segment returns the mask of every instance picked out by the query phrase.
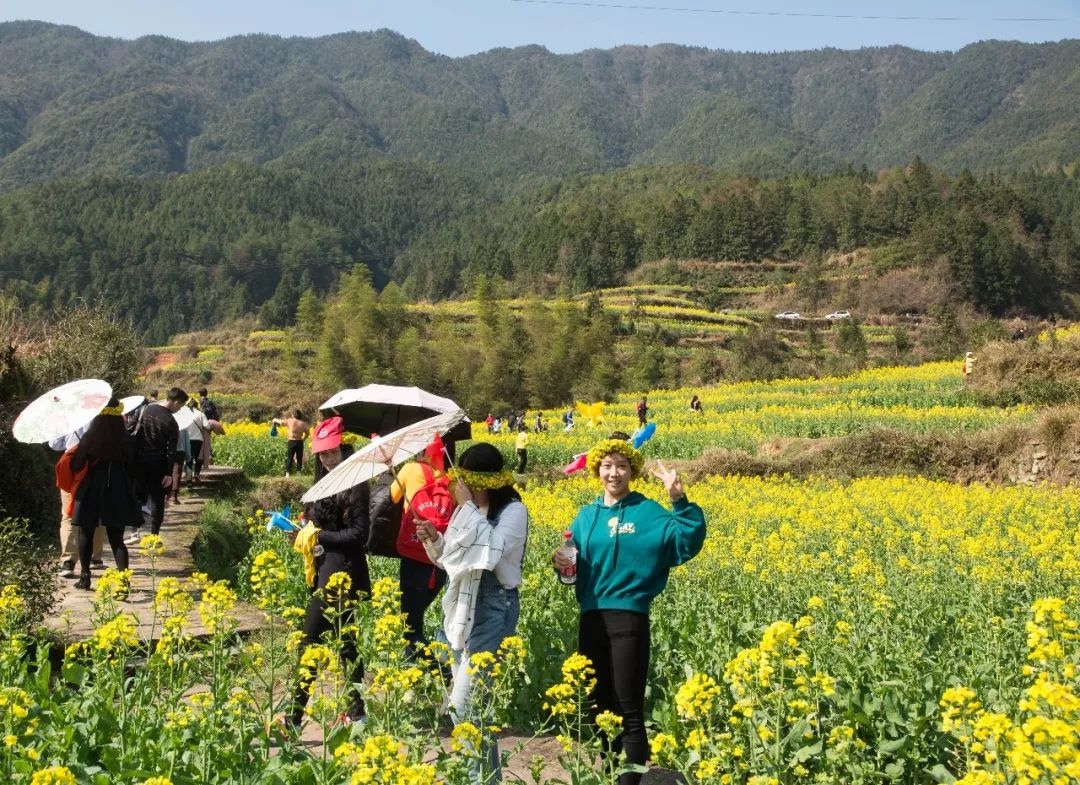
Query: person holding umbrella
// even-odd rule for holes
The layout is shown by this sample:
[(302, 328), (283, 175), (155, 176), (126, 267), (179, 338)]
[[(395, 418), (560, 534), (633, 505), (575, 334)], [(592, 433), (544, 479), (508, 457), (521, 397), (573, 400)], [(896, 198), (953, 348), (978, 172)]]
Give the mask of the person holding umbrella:
[(75, 588), (87, 590), (91, 587), (90, 566), (94, 533), (98, 526), (104, 526), (118, 570), (126, 570), (130, 560), (123, 536), (124, 528), (141, 521), (141, 512), (133, 488), (133, 467), (135, 455), (135, 442), (125, 428), (122, 405), (113, 397), (90, 425), (71, 457), (70, 464), (73, 472), (87, 471), (74, 494), (71, 515), (73, 525), (77, 527), (80, 575)]
[[(371, 595), (371, 583), (365, 548), (369, 525), (369, 491), (366, 483), (361, 483), (334, 495), (307, 503), (303, 515), (315, 531), (303, 530), (297, 538), (315, 538), (310, 544), (315, 558), (315, 577), (302, 628), (304, 647), (317, 643), (331, 625), (325, 614), (326, 606), (322, 591), (335, 573), (344, 573), (349, 576), (348, 598), (354, 603), (361, 597)], [(353, 452), (351, 446), (342, 444), (343, 422), (341, 417), (330, 417), (318, 425), (312, 439), (312, 451), (316, 459), (315, 478), (316, 484)], [(347, 635), (341, 652), (347, 668), (352, 663), (351, 684), (359, 684), (363, 680), (364, 666), (357, 653), (353, 637)], [(295, 690), (292, 709), (286, 721), (295, 729), (300, 726), (309, 696), (308, 687), (302, 679)], [(348, 722), (359, 720), (364, 714), (363, 699), (355, 693), (343, 721)]]

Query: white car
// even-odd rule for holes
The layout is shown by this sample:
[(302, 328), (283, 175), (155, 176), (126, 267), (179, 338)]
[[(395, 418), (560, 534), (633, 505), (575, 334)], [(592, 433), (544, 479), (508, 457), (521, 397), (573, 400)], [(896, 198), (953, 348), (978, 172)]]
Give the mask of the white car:
[(778, 319), (792, 321), (799, 320), (803, 317), (797, 312), (790, 311), (786, 311), (775, 315), (775, 318)]
[(851, 319), (851, 314), (846, 310), (844, 311), (836, 311), (829, 314), (824, 317), (826, 320), (835, 321), (847, 319)]

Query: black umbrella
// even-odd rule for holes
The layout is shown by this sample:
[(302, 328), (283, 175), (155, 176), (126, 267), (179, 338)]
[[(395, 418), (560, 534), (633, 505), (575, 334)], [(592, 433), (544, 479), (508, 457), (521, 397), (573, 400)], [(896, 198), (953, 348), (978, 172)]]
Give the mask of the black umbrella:
[[(342, 390), (318, 407), (324, 416), (338, 415), (343, 419), (345, 430), (365, 436), (375, 433), (384, 435), (434, 416), (457, 411), (461, 408), (452, 400), (434, 395), (416, 387), (370, 384), (360, 388)], [(457, 441), (471, 439), (471, 422), (466, 418), (446, 434), (447, 438)]]

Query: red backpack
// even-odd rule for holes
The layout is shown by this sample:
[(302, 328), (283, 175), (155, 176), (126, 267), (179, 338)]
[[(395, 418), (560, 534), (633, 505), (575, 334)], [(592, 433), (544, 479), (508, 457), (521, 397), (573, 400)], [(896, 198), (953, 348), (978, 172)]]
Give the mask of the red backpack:
[(447, 528), (456, 505), (449, 489), (449, 479), (446, 475), (436, 478), (431, 466), (426, 463), (420, 462), (426, 484), (415, 492), (409, 500), (408, 508), (404, 510), (397, 540), (397, 550), (401, 556), (427, 564), (432, 563), (417, 535), (415, 518), (429, 522), (442, 534)]

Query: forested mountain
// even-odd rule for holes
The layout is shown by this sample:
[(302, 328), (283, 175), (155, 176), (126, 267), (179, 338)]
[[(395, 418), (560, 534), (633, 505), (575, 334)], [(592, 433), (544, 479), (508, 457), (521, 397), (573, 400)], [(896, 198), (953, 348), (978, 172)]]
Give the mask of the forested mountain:
[(39, 22), (0, 23), (0, 291), (33, 313), (62, 310), (85, 298), (113, 303), (150, 342), (256, 310), (267, 326), (291, 322), (302, 293), (328, 295), (346, 270), (365, 266), (377, 288), (396, 280), (407, 297), (436, 299), (465, 292), (479, 275), (500, 277), (524, 290), (577, 292), (620, 283), (643, 262), (662, 259), (811, 261), (861, 247), (874, 248), (878, 272), (900, 267), (945, 270), (947, 286), (985, 312), (1071, 312), (1080, 283), (1080, 41), (1047, 44), (983, 43), (951, 55), (899, 48), (744, 55), (676, 46), (630, 47), (557, 56), (539, 47), (497, 50), (459, 59), (438, 56), (393, 32), (351, 33), (310, 40), (249, 35), (210, 43), (186, 43), (155, 36), (125, 42)]
[(1080, 41), (1035, 45), (1004, 42), (979, 43), (955, 53), (925, 53), (899, 47), (762, 54), (724, 52), (670, 45), (596, 50), (557, 56), (540, 47), (499, 49), (464, 58), (442, 57), (391, 31), (343, 34), (311, 39), (251, 35), (207, 43), (186, 43), (154, 35), (130, 41), (97, 37), (70, 27), (33, 22), (0, 23), (0, 190), (54, 178), (95, 174), (153, 176), (192, 171), (232, 161), (265, 162), (284, 157), (305, 166), (374, 156), (426, 161), (497, 183), (514, 183), (530, 173), (555, 176), (602, 171), (635, 163), (698, 163), (733, 172), (761, 175), (853, 164), (876, 168), (905, 164), (916, 156), (949, 171), (1070, 164), (1080, 156)]
[(1015, 307), (1040, 313), (1071, 312), (1080, 288), (1080, 176), (1062, 172), (950, 177), (921, 163), (872, 174), (867, 169), (763, 179), (730, 176), (697, 166), (634, 167), (605, 174), (535, 183), (497, 200), (473, 182), (429, 166), (383, 159), (314, 172), (282, 164), (231, 164), (164, 179), (98, 177), (30, 185), (0, 196), (0, 290), (29, 309), (64, 310), (84, 298), (109, 300), (150, 340), (163, 343), (172, 334), (257, 310), (265, 325), (289, 324), (304, 291), (321, 296), (333, 291), (343, 271), (366, 266), (377, 286), (396, 279), (408, 297), (436, 299), (468, 291), (479, 276), (499, 276), (523, 291), (572, 293), (619, 284), (642, 263), (661, 259), (740, 260), (751, 265), (769, 259), (802, 262), (861, 248), (874, 249), (876, 275), (898, 268), (943, 270), (957, 295), (989, 313), (1002, 314)]

